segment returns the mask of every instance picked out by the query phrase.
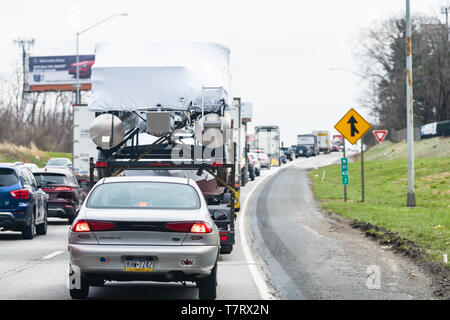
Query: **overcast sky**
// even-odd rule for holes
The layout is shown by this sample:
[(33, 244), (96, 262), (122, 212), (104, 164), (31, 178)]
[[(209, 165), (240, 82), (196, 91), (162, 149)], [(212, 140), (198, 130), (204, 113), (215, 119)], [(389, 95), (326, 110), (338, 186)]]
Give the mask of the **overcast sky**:
[[(278, 0), (274, 1), (256, 0), (173, 0), (155, 1), (118, 0), (72, 1), (46, 0), (32, 1), (2, 1), (0, 8), (2, 15), (0, 23), (0, 74), (10, 73), (20, 57), (19, 47), (12, 42), (18, 38), (34, 38), (36, 42), (32, 50), (32, 55), (75, 55), (75, 33), (115, 13), (127, 13), (128, 17), (117, 17), (91, 30), (80, 36), (80, 54), (93, 54), (96, 42), (125, 39), (178, 39), (211, 40), (224, 43), (231, 49), (232, 95), (252, 102), (254, 114), (253, 125), (280, 125), (282, 140), (289, 145), (295, 143), (297, 134), (320, 130), (333, 130), (334, 125), (352, 106), (370, 121), (368, 109), (357, 104), (365, 88), (358, 77), (347, 71), (330, 71), (330, 68), (341, 68), (358, 72), (358, 62), (354, 59), (360, 31), (381, 19), (394, 15), (405, 15), (405, 0)], [(445, 0), (411, 0), (412, 13), (438, 14)]]

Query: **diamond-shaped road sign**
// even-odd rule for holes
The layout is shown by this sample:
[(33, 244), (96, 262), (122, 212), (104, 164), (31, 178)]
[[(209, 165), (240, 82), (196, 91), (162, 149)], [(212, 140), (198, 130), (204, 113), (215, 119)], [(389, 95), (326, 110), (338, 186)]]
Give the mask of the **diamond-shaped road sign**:
[(350, 143), (354, 145), (371, 127), (370, 123), (369, 123), (360, 115), (352, 108), (351, 108), (341, 120), (336, 124), (334, 128), (344, 136)]
[(382, 143), (386, 136), (388, 132), (388, 130), (372, 130), (372, 132), (379, 143)]

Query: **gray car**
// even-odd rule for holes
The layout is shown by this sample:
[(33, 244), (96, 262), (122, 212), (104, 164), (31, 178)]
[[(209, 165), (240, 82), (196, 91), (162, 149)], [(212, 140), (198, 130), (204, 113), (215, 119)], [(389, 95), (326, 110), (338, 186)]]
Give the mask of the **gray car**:
[(181, 282), (188, 281), (195, 282), (198, 286), (200, 299), (216, 299), (217, 264), (220, 247), (219, 232), (209, 213), (206, 202), (195, 181), (186, 178), (139, 176), (132, 177), (113, 177), (101, 179), (89, 193), (69, 231), (68, 248), (70, 257), (69, 276), (69, 291), (72, 298), (82, 299), (88, 296), (90, 286), (102, 286), (107, 281), (174, 281)]
[(72, 170), (72, 162), (70, 159), (66, 158), (51, 158), (47, 163), (44, 168), (60, 168)]

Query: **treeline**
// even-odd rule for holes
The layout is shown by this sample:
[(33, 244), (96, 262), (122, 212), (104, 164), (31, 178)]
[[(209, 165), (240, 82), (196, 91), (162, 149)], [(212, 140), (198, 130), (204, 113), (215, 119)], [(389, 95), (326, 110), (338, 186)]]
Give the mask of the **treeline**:
[(21, 74), (18, 69), (14, 75), (3, 80), (0, 87), (0, 142), (9, 142), (17, 145), (30, 146), (32, 143), (42, 150), (60, 152), (71, 152), (72, 146), (72, 136), (73, 106), (74, 94), (70, 92), (36, 92), (23, 94), (23, 84)]
[[(406, 22), (404, 17), (395, 17), (386, 20), (362, 32), (357, 50), (361, 65), (361, 71), (370, 84), (370, 88), (363, 99), (364, 104), (371, 107), (373, 113), (379, 121), (378, 127), (397, 129), (406, 128), (406, 47), (405, 32)], [(414, 113), (415, 126), (450, 119), (450, 74), (449, 45), (447, 25), (442, 23), (437, 16), (425, 16), (421, 15), (412, 18), (413, 75)]]

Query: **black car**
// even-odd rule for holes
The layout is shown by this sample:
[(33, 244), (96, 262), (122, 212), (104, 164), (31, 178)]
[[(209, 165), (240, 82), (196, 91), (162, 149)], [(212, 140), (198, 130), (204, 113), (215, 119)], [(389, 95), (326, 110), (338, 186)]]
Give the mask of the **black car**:
[(40, 189), (40, 185), (38, 184), (30, 170), (22, 163), (15, 163), (13, 164), (0, 164), (0, 230), (8, 230), (21, 232), (24, 239), (33, 239), (36, 234), (44, 236), (47, 232), (47, 208), (48, 195)]
[(76, 216), (77, 209), (80, 209), (86, 196), (86, 190), (80, 186), (72, 172), (66, 169), (48, 168), (43, 169), (37, 169), (33, 170), (33, 174), (42, 187), (43, 190), (49, 195), (48, 204), (48, 215), (51, 217), (67, 218), (70, 224), (71, 224)]
[(285, 156), (285, 158), (289, 160), (289, 161), (293, 161), (294, 159), (295, 154), (291, 148), (289, 147), (283, 147), (282, 146), (281, 151)]
[(299, 145), (298, 147), (297, 145), (296, 156), (297, 157), (305, 157), (307, 158), (311, 156), (315, 156), (314, 151), (312, 147), (313, 146), (305, 145)]

